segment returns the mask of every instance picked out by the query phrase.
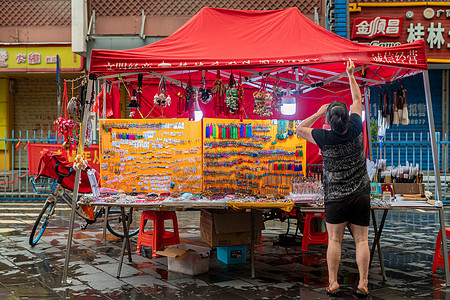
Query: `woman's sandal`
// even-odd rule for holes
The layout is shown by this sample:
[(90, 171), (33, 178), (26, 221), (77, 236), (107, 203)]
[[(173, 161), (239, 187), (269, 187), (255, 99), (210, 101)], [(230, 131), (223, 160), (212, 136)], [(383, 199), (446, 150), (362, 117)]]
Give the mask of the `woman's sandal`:
[(328, 286), (326, 289), (328, 295), (333, 296), (337, 296), (340, 292), (340, 287), (338, 287), (334, 289), (330, 290), (330, 289)]
[(363, 288), (357, 288), (356, 293), (356, 294), (359, 298), (368, 297), (369, 293), (368, 290), (362, 289)]

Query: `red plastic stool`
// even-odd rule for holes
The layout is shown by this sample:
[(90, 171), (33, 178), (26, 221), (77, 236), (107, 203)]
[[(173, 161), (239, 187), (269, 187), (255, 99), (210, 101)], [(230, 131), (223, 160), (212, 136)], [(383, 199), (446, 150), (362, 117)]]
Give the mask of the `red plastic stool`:
[(321, 219), (325, 220), (325, 214), (322, 212), (323, 213), (306, 212), (305, 225), (303, 233), (302, 246), (302, 251), (307, 251), (308, 245), (313, 244), (321, 244), (328, 245), (328, 235), (326, 230), (325, 228), (325, 232), (312, 231), (311, 228), (311, 224), (314, 219)]
[[(444, 259), (443, 255), (441, 251), (442, 243), (442, 237), (440, 229), (437, 236), (436, 246), (435, 247), (435, 251), (432, 269), (432, 273), (436, 272), (438, 266), (444, 268)], [(450, 227), (446, 227), (445, 230), (447, 238), (450, 238)], [(449, 256), (449, 262), (450, 260), (450, 254)]]
[[(140, 253), (141, 246), (144, 245), (152, 247), (152, 254), (154, 255), (163, 244), (166, 246), (178, 244), (180, 243), (179, 236), (177, 219), (176, 212), (170, 211), (144, 211), (141, 216), (140, 227), (138, 238), (137, 249), (137, 253)], [(173, 224), (173, 231), (165, 231), (165, 220), (172, 220)], [(145, 225), (148, 219), (153, 221), (153, 230), (145, 231)]]

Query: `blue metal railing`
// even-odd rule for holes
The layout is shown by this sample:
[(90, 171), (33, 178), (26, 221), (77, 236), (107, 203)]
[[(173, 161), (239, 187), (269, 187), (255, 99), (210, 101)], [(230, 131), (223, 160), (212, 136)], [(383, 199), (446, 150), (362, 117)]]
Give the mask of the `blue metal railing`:
[[(42, 195), (34, 193), (30, 180), (33, 174), (29, 174), (29, 159), (25, 148), (28, 143), (44, 143), (53, 144), (62, 143), (64, 140), (58, 140), (52, 131), (45, 132), (42, 130), (40, 131), (27, 132), (17, 131), (19, 132), (11, 131), (11, 138), (6, 138), (0, 139), (0, 146), (4, 144), (4, 170), (0, 170), (0, 200), (19, 200), (42, 199)], [(41, 178), (37, 184), (45, 186), (53, 184), (54, 180), (52, 179)], [(6, 130), (4, 137), (8, 136)], [(9, 162), (11, 168), (7, 168)], [(94, 142), (99, 143), (96, 140)]]
[[(426, 172), (426, 178), (427, 189), (430, 190), (430, 176), (434, 176), (434, 168), (430, 136), (428, 132), (415, 133), (403, 132), (389, 133), (384, 137), (380, 147), (380, 142), (372, 142), (373, 149), (372, 150), (374, 160), (381, 158), (386, 159), (386, 165), (391, 166), (406, 165), (407, 162), (414, 165), (418, 164), (421, 170)], [(440, 133), (436, 132), (438, 159), (441, 177), (442, 189), (444, 199), (447, 199), (447, 191), (449, 188), (448, 184), (449, 168), (448, 162), (449, 158), (449, 142), (447, 134), (442, 137)]]
[[(5, 200), (18, 199), (22, 200), (33, 199), (40, 199), (42, 196), (35, 194), (30, 183), (30, 178), (28, 166), (28, 155), (22, 144), (33, 143), (47, 143), (54, 144), (58, 141), (51, 131), (45, 132), (41, 130), (40, 132), (32, 131), (34, 132), (11, 132), (11, 138), (0, 139), (0, 144), (5, 143), (5, 152), (4, 165), (8, 166), (8, 156), (10, 156), (11, 167), (8, 169), (0, 170), (0, 175), (4, 178), (0, 180), (0, 200)], [(400, 132), (387, 134), (383, 140), (381, 151), (378, 142), (373, 142), (373, 159), (375, 160), (381, 157), (387, 159), (387, 165), (396, 166), (400, 164), (404, 165), (408, 162), (414, 165), (419, 164), (421, 170), (432, 176), (434, 168), (429, 134), (427, 132), (417, 133)], [(447, 199), (447, 191), (449, 188), (449, 167), (448, 163), (450, 142), (447, 135), (442, 138), (439, 132), (436, 135), (439, 162), (444, 199)], [(430, 189), (430, 176), (426, 176), (427, 189)], [(43, 184), (51, 184), (54, 180), (44, 181)], [(20, 141), (21, 145), (16, 150), (16, 145)], [(11, 184), (3, 184), (9, 182), (18, 180)], [(8, 136), (6, 131), (4, 136)]]

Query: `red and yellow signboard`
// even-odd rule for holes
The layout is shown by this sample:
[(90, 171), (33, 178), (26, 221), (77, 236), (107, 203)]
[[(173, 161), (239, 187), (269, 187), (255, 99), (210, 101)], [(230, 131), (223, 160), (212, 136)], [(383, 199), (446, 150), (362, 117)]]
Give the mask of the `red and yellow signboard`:
[(8, 45), (0, 45), (0, 73), (5, 72), (56, 72), (57, 58), (57, 54), (60, 58), (62, 72), (78, 72), (84, 70), (84, 59), (83, 57), (73, 53), (70, 45), (36, 45), (16, 45), (12, 46)]
[(350, 4), (350, 13), (351, 39), (356, 42), (371, 45), (388, 47), (412, 42), (420, 39), (424, 39), (427, 45), (427, 54), (428, 62), (441, 63), (450, 63), (450, 3), (442, 2), (430, 3), (432, 2), (414, 2), (410, 3), (370, 3)]

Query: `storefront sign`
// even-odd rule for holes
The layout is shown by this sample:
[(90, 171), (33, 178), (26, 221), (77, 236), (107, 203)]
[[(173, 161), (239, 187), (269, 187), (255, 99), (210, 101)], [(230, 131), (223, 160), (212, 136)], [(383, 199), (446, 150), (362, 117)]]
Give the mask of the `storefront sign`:
[(28, 45), (18, 46), (0, 45), (0, 73), (5, 72), (56, 72), (57, 55), (59, 55), (61, 62), (61, 72), (78, 72), (84, 70), (84, 59), (83, 57), (73, 53), (70, 45)]
[(372, 39), (379, 36), (390, 37), (399, 37), (401, 32), (400, 31), (402, 24), (403, 19), (400, 17), (396, 18), (388, 17), (378, 17), (378, 16), (371, 19), (363, 18), (358, 18), (354, 20), (353, 25), (352, 38), (365, 38)]
[(450, 3), (445, 3), (441, 2), (433, 6), (429, 5), (415, 6), (408, 6), (401, 3), (390, 3), (350, 4), (350, 20), (352, 28), (352, 32), (351, 39), (356, 42), (371, 45), (389, 47), (413, 42), (419, 39), (424, 39), (427, 45), (427, 56), (429, 62), (450, 63)]
[[(29, 170), (29, 174), (37, 174), (39, 165), (40, 158), (44, 149), (47, 149), (53, 152), (64, 155), (69, 160), (67, 161), (73, 162), (76, 156), (76, 149), (74, 145), (68, 150), (64, 149), (61, 144), (30, 143), (27, 148), (28, 152)], [(88, 161), (90, 166), (100, 173), (99, 148), (99, 144), (92, 144), (89, 148), (85, 148), (84, 152), (84, 156)]]

